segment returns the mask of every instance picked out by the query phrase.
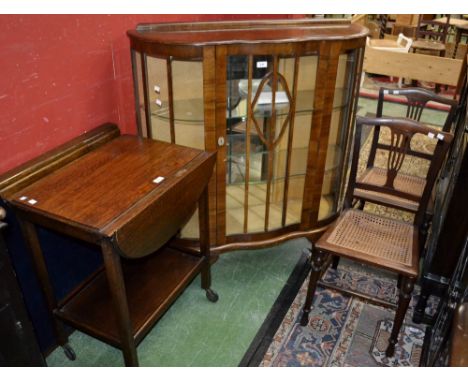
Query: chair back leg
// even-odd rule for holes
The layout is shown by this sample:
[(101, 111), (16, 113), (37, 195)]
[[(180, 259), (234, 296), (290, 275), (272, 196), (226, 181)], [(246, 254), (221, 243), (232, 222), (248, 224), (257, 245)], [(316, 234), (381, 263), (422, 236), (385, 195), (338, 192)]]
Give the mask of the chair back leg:
[(415, 278), (411, 277), (403, 277), (401, 281), (400, 293), (399, 298), (398, 305), (394, 321), (391, 335), (389, 340), (389, 344), (386, 350), (386, 356), (391, 358), (394, 354), (395, 350), (395, 346), (398, 341), (398, 337), (402, 325), (411, 299), (411, 295), (414, 287), (415, 282)]

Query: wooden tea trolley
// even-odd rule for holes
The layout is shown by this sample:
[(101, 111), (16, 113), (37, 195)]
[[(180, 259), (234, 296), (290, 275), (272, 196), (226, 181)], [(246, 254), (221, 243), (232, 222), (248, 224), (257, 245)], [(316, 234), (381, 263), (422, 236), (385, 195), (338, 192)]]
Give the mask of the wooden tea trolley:
[[(217, 295), (211, 290), (208, 227), (207, 185), (216, 159), (216, 154), (177, 145), (130, 136), (119, 136), (19, 190), (8, 198), (8, 202), (16, 212), (21, 224), (25, 239), (32, 253), (35, 265), (53, 320), (58, 341), (70, 359), (75, 357), (62, 326), (62, 321), (82, 331), (121, 349), (127, 366), (138, 366), (136, 346), (193, 278), (201, 271), (202, 285), (210, 301), (217, 301)], [(105, 265), (61, 301), (57, 303), (35, 227), (40, 226), (100, 246)], [(187, 254), (166, 245), (197, 207), (199, 211), (200, 253)]]

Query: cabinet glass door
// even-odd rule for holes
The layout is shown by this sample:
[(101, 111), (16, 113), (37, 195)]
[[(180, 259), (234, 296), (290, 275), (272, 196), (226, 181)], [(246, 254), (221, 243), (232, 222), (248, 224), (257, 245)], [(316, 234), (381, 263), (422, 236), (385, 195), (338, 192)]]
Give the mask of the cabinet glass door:
[(226, 113), (227, 125), (226, 192), (226, 235), (267, 232), (300, 222), (304, 185), (313, 112), (315, 81), (317, 69), (317, 56), (289, 57), (251, 55), (253, 56), (229, 56), (227, 68), (227, 108)]
[(332, 116), (330, 124), (330, 128), (322, 191), (318, 220), (324, 220), (337, 213), (342, 200), (346, 178), (345, 174), (341, 173), (348, 167), (344, 164), (347, 140), (349, 132), (349, 120), (351, 116), (353, 83), (356, 60), (356, 50), (349, 53), (341, 54), (339, 58), (335, 88)]
[[(173, 58), (160, 58), (144, 55), (134, 52), (134, 71), (135, 75), (138, 118), (140, 122), (142, 136), (205, 150), (204, 117), (203, 90), (203, 65), (201, 61), (186, 61)], [(181, 236), (188, 238), (199, 238), (198, 211), (196, 211), (190, 220), (182, 229)]]

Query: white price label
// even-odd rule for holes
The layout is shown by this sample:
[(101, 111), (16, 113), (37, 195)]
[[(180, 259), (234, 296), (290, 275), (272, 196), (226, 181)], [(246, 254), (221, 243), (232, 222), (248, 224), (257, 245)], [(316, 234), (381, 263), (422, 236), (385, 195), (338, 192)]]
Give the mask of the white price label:
[(160, 107), (162, 106), (162, 101), (160, 99), (156, 99), (155, 103)]
[(165, 178), (161, 176), (160, 176), (156, 178), (154, 180), (153, 178), (153, 183), (158, 184), (162, 182)]
[(154, 91), (159, 94), (161, 90), (161, 88), (157, 85), (154, 86)]
[(266, 61), (259, 61), (256, 63), (256, 67), (259, 68), (267, 68), (268, 64), (268, 62)]

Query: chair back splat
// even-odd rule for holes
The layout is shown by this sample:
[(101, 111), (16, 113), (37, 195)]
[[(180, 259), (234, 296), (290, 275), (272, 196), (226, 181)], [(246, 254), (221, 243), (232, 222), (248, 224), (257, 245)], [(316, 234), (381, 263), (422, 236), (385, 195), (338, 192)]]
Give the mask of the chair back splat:
[[(429, 198), (437, 176), (453, 137), (451, 133), (428, 127), (416, 121), (405, 118), (374, 118), (356, 117), (356, 131), (348, 189), (345, 198), (345, 208), (351, 208), (355, 192), (359, 189), (366, 190), (394, 197), (407, 199), (418, 203), (418, 207), (415, 213), (414, 225), (420, 226), (423, 222)], [(383, 147), (389, 152), (385, 174), (384, 182), (379, 184), (367, 183), (356, 181), (361, 141), (362, 129), (364, 125), (369, 126), (389, 128), (391, 133), (391, 142)], [(425, 159), (432, 159), (426, 177), (422, 195), (416, 195), (401, 187), (395, 188), (395, 180), (399, 174), (404, 160), (407, 155), (414, 155), (415, 152), (411, 149), (411, 141), (418, 133), (437, 140), (436, 147), (432, 156)]]

